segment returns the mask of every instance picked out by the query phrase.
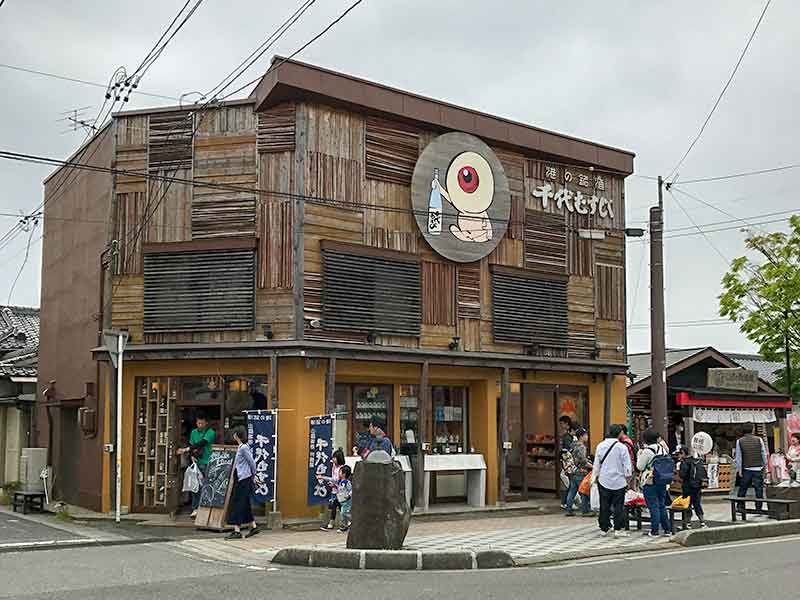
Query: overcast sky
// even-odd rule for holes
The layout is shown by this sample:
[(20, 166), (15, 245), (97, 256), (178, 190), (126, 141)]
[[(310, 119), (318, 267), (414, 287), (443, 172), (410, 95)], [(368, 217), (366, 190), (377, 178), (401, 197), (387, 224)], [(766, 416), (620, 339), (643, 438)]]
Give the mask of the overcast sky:
[[(667, 175), (684, 153), (728, 77), (762, 9), (763, 1), (582, 2), (443, 0), (366, 0), (298, 59), (534, 125), (634, 151), (636, 172), (644, 176)], [(800, 163), (796, 142), (800, 84), (797, 74), (800, 2), (774, 1), (736, 77), (702, 137), (680, 171), (680, 180)], [(0, 62), (105, 83), (119, 64), (134, 69), (185, 1), (7, 0), (0, 9)], [(206, 0), (142, 81), (141, 90), (172, 96), (211, 88), (301, 4), (297, 1)], [(63, 133), (62, 112), (90, 105), (90, 117), (101, 107), (104, 91), (97, 88), (0, 68), (0, 149), (65, 158), (80, 144), (82, 133)], [(726, 263), (701, 235), (666, 240), (666, 320), (673, 323), (717, 318), (717, 297)], [(793, 191), (800, 169), (724, 182), (700, 183), (682, 188), (740, 219), (798, 207)], [(628, 242), (628, 287), (629, 351), (649, 350), (649, 331), (645, 326), (649, 313), (648, 246), (639, 240)], [(27, 212), (39, 205), (47, 167), (0, 161), (0, 212)], [(724, 351), (751, 350), (751, 344), (730, 324), (667, 327), (669, 347), (713, 345)], [(352, 0), (319, 0), (276, 46), (274, 52), (287, 56), (347, 7)], [(665, 194), (667, 230), (692, 226), (679, 204), (702, 226), (731, 218), (686, 196)], [(627, 179), (628, 225), (639, 226), (656, 198), (656, 182), (632, 176)], [(39, 306), (40, 242), (34, 244), (10, 303)], [(23, 262), (27, 236), (22, 234), (0, 253), (0, 302), (5, 305), (12, 282)], [(744, 232), (734, 230), (707, 234), (720, 253), (728, 259), (744, 253)], [(131, 100), (130, 108), (161, 105), (167, 102), (140, 96)], [(266, 69), (270, 52), (242, 80), (242, 84)], [(0, 217), (0, 236), (14, 225), (14, 218)], [(769, 230), (786, 229), (784, 224), (770, 224)]]

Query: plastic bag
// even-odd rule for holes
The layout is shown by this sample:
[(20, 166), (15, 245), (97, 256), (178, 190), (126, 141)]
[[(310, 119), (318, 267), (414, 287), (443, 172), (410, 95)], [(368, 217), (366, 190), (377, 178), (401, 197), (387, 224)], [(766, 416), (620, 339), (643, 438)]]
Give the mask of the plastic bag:
[(644, 505), (646, 504), (643, 494), (634, 490), (626, 490), (625, 499), (625, 505), (631, 506)]
[(591, 496), (592, 475), (590, 471), (582, 480), (579, 486), (579, 493), (585, 496)]
[(183, 491), (188, 492), (197, 493), (202, 485), (202, 475), (196, 463), (192, 463), (185, 471), (183, 486)]
[(689, 496), (679, 496), (672, 501), (671, 508), (673, 509), (682, 510), (686, 510), (689, 508), (691, 499)]
[(600, 501), (599, 488), (596, 482), (591, 485), (590, 496), (590, 504), (591, 510), (595, 512), (600, 510)]

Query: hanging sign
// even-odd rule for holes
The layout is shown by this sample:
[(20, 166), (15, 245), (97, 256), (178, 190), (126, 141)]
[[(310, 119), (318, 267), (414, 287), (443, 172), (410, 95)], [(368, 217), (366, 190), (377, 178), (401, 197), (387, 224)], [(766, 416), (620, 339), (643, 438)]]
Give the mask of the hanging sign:
[(412, 203), (417, 223), (424, 238), (439, 255), (457, 262), (474, 262), (491, 253), (506, 233), (511, 209), (509, 186), (501, 163), (489, 146), (479, 139), (466, 133), (452, 132), (437, 137), (428, 144), (417, 161), (412, 178)]
[(332, 471), (331, 459), (334, 446), (334, 436), (333, 427), (334, 419), (333, 415), (325, 415), (309, 419), (308, 473), (307, 478), (307, 502), (308, 506), (328, 503), (330, 488), (326, 483), (318, 481), (317, 476), (331, 477)]
[(276, 411), (245, 411), (247, 419), (248, 441), (256, 466), (255, 488), (253, 494), (253, 500), (259, 504), (265, 504), (275, 501), (275, 481), (277, 450), (276, 422), (277, 416)]

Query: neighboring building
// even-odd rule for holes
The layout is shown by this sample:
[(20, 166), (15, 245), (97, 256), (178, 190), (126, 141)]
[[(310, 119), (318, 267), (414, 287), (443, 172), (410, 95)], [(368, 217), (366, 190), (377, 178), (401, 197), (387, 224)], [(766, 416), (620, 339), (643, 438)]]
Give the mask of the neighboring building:
[[(669, 349), (666, 354), (668, 431), (670, 444), (673, 448), (676, 443), (687, 444), (694, 432), (707, 431), (714, 441), (714, 452), (722, 456), (732, 456), (737, 434), (737, 426), (745, 422), (752, 422), (772, 450), (785, 445), (783, 421), (792, 408), (791, 399), (774, 388), (775, 372), (782, 368), (782, 364), (765, 361), (758, 355), (735, 353), (722, 353), (711, 347)], [(652, 423), (651, 404), (651, 355), (647, 353), (629, 354), (630, 376), (628, 388), (633, 434), (636, 438)], [(709, 369), (739, 370), (732, 383), (726, 383), (724, 377), (730, 372), (715, 373)], [(677, 429), (678, 424), (683, 426), (683, 433)]]
[(36, 394), (37, 369), (39, 342), (39, 309), (14, 306), (0, 306), (0, 489), (7, 483), (20, 481), (20, 458), (22, 449), (31, 446), (32, 417)]
[[(60, 169), (45, 182), (45, 224), (42, 306), (42, 340), (57, 346), (42, 353), (42, 389), (48, 380), (53, 438), (60, 438), (55, 477), (76, 482), (61, 493), (93, 507), (111, 508), (113, 469), (101, 446), (114, 440), (114, 376), (97, 332), (103, 327), (125, 328), (130, 335), (123, 376), (123, 505), (136, 512), (179, 510), (181, 470), (173, 451), (185, 442), (197, 411), (207, 413), (221, 441), (249, 408), (279, 408), (278, 508), (287, 517), (318, 513), (306, 503), (308, 416), (338, 413), (336, 441), (347, 450), (358, 443), (370, 414), (386, 418), (388, 433), (398, 447), (412, 435), (440, 455), (480, 454), (487, 467), (486, 501), (527, 496), (530, 489), (557, 489), (556, 419), (564, 413), (589, 426), (594, 444), (603, 438), (603, 422), (625, 420), (625, 341), (624, 178), (634, 170), (631, 153), (501, 119), (290, 60), (267, 74), (247, 100), (227, 102), (194, 114), (176, 107), (119, 113), (72, 160), (118, 169), (116, 175)], [(463, 476), (435, 476), (432, 499), (465, 495)], [(84, 410), (101, 426), (97, 438), (79, 435), (74, 412)], [(504, 438), (513, 444), (504, 456), (499, 449)]]

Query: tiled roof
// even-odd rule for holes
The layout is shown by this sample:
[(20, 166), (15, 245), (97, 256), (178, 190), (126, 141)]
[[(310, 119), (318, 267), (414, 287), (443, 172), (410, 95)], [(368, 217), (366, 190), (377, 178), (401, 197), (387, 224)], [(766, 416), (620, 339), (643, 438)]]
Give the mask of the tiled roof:
[(784, 368), (784, 364), (780, 362), (775, 362), (767, 361), (759, 355), (753, 354), (725, 353), (729, 358), (746, 369), (754, 370), (758, 372), (761, 379), (772, 385), (776, 382), (777, 376), (776, 372)]
[(38, 374), (38, 368), (35, 366), (21, 366), (9, 364), (0, 364), (0, 377), (17, 377), (36, 378)]
[(0, 353), (28, 349), (34, 350), (38, 348), (39, 342), (39, 309), (26, 307), (12, 306), (0, 306)]
[[(775, 383), (777, 370), (784, 368), (781, 363), (767, 361), (757, 354), (732, 353), (719, 352), (730, 360), (744, 368), (757, 371), (761, 379), (771, 385)], [(630, 372), (636, 376), (632, 382), (628, 382), (629, 386), (651, 376), (651, 353), (630, 354), (628, 360)], [(666, 353), (666, 367), (669, 368), (673, 365), (708, 349), (710, 347), (696, 347), (698, 348), (674, 349), (668, 349)]]

